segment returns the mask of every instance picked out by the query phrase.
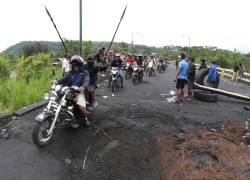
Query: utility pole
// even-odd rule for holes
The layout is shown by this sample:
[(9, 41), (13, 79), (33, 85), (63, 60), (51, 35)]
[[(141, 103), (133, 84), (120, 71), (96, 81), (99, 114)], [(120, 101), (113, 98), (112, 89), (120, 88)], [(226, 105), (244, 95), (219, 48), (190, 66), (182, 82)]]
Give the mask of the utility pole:
[(79, 52), (81, 57), (83, 57), (83, 46), (82, 31), (82, 0), (79, 0), (79, 4), (80, 8), (79, 11), (80, 19), (79, 17), (80, 21), (80, 35), (79, 42), (80, 44), (79, 43), (80, 49), (79, 47), (80, 51), (81, 52)]
[(191, 36), (189, 34), (188, 36), (184, 34), (181, 36), (186, 37), (188, 37), (188, 43), (187, 56), (189, 59), (191, 45)]
[(132, 31), (132, 36), (131, 49), (131, 54), (133, 54), (133, 33)]
[(131, 48), (131, 52), (133, 55), (134, 51), (134, 35), (139, 35), (141, 33), (136, 33), (132, 32), (132, 37)]

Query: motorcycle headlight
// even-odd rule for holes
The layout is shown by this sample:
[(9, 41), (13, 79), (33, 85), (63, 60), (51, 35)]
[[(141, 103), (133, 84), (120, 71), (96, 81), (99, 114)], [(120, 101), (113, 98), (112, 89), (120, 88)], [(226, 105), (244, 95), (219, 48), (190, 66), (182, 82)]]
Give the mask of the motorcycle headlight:
[(66, 104), (66, 100), (64, 100), (62, 99), (60, 103), (61, 103), (62, 106), (65, 106)]
[(45, 93), (44, 95), (44, 99), (47, 100), (51, 99), (50, 98), (49, 95), (49, 93)]
[(58, 97), (52, 96), (51, 95), (50, 100), (55, 101), (56, 101), (56, 98)]

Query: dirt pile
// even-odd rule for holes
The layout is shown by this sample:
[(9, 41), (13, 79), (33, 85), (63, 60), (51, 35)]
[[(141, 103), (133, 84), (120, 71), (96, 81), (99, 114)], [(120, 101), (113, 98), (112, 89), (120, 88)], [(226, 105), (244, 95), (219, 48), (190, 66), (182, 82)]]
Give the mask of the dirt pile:
[(160, 150), (160, 170), (162, 179), (218, 179), (222, 180), (239, 179), (250, 179), (250, 148), (247, 148), (241, 145), (241, 137), (244, 129), (242, 124), (230, 124), (225, 126), (224, 130), (219, 132), (203, 131), (196, 134), (170, 134), (163, 135), (157, 138), (157, 144)]

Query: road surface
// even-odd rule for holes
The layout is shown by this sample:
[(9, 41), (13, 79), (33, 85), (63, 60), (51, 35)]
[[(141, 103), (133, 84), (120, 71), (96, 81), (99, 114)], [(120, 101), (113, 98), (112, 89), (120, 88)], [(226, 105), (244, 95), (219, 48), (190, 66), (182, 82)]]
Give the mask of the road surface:
[[(98, 88), (98, 105), (90, 117), (94, 125), (90, 128), (81, 128), (76, 130), (62, 129), (58, 130), (51, 144), (44, 148), (40, 149), (33, 144), (31, 137), (31, 133), (34, 125), (33, 118), (42, 110), (39, 109), (16, 119), (9, 123), (8, 129), (0, 139), (0, 179), (9, 180), (75, 180), (79, 179), (96, 180), (122, 180), (126, 179), (133, 180), (141, 179), (152, 180), (156, 180), (161, 179), (161, 173), (159, 169), (159, 161), (158, 150), (155, 144), (155, 138), (162, 134), (174, 132), (194, 132), (206, 128), (220, 128), (224, 122), (233, 121), (243, 122), (248, 113), (243, 111), (243, 106), (248, 104), (245, 102), (221, 96), (220, 95), (217, 103), (207, 103), (194, 100), (191, 102), (185, 102), (182, 106), (172, 103), (167, 102), (166, 98), (173, 96), (168, 93), (176, 88), (173, 81), (175, 76), (175, 71), (174, 67), (170, 67), (166, 73), (158, 74), (154, 77), (145, 77), (141, 84), (134, 86), (130, 80), (125, 80), (124, 88), (113, 94), (110, 89), (103, 87)], [(249, 93), (250, 88), (244, 85), (233, 84), (228, 80), (222, 80), (220, 86), (221, 89), (229, 90), (245, 94)], [(82, 169), (84, 157), (89, 146), (89, 152), (86, 161), (86, 166), (85, 170)], [(103, 130), (112, 138), (109, 138), (98, 128)]]

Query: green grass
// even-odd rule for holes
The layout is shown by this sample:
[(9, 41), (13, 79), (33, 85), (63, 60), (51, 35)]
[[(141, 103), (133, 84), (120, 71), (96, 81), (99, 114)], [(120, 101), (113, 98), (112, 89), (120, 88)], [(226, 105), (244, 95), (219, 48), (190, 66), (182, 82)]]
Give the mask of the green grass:
[(38, 101), (42, 100), (45, 92), (49, 92), (51, 85), (49, 82), (53, 79), (55, 79), (60, 76), (60, 70), (57, 70), (57, 76), (52, 78), (50, 69), (45, 69), (41, 71), (42, 75), (40, 79), (30, 79), (29, 83), (27, 84), (24, 79), (17, 79), (19, 80), (14, 79), (2, 80), (0, 86), (0, 114), (2, 114), (8, 112), (12, 112), (18, 109), (31, 104)]

